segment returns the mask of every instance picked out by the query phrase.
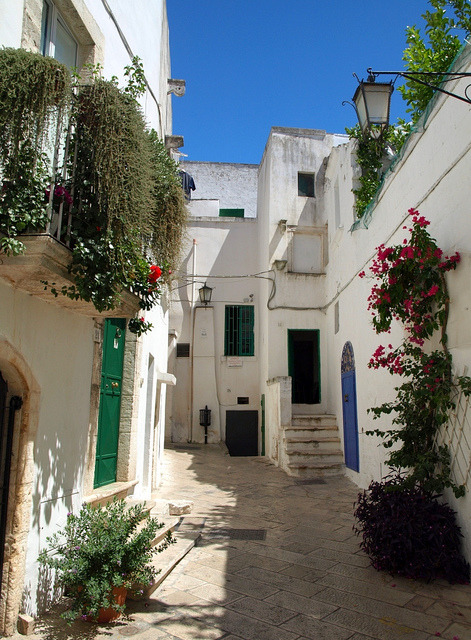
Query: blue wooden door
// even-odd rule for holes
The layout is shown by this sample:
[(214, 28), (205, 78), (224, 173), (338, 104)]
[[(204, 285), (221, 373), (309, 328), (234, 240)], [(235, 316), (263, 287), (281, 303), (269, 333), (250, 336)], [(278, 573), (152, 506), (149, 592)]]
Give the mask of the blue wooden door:
[(352, 343), (346, 342), (342, 356), (342, 371), (341, 375), (342, 393), (343, 421), (344, 447), (345, 463), (347, 467), (355, 471), (359, 471), (359, 453), (358, 430), (357, 412), (356, 391), (356, 379)]

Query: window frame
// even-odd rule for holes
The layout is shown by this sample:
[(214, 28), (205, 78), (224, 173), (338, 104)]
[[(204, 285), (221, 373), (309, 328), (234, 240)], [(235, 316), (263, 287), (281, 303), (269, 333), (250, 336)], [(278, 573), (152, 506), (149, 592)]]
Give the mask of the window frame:
[(41, 43), (40, 48), (42, 55), (55, 58), (57, 38), (57, 27), (58, 23), (75, 44), (75, 58), (74, 63), (70, 68), (78, 68), (79, 54), (79, 42), (72, 32), (67, 23), (52, 0), (43, 0), (43, 8), (41, 30)]
[(239, 357), (251, 357), (255, 355), (254, 322), (254, 305), (225, 305), (225, 312), (224, 337), (224, 355), (230, 357), (234, 356)]

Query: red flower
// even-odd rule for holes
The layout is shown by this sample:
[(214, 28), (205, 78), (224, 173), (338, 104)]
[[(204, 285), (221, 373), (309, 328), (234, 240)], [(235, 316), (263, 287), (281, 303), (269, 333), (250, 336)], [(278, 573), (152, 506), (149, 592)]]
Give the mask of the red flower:
[(160, 267), (156, 265), (151, 265), (150, 268), (150, 273), (148, 277), (148, 282), (155, 284), (157, 280), (161, 277), (162, 272)]

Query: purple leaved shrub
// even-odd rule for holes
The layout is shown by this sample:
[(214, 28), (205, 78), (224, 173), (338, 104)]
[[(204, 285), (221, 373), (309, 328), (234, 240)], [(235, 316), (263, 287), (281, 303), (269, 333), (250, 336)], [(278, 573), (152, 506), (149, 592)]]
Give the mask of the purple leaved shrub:
[(456, 522), (455, 513), (450, 506), (439, 501), (438, 497), (423, 490), (420, 486), (406, 487), (400, 475), (380, 482), (372, 482), (367, 490), (359, 494), (354, 514), (357, 521), (354, 527), (355, 532), (362, 537), (361, 546), (370, 558), (375, 569), (411, 578), (429, 581), (439, 578), (445, 579), (451, 583), (470, 583), (470, 566), (463, 557), (460, 550), (462, 534)]

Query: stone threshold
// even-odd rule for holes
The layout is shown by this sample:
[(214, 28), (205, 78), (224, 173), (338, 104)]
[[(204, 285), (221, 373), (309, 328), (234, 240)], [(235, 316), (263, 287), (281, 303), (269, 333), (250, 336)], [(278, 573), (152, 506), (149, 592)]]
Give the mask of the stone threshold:
[(138, 479), (124, 482), (115, 482), (98, 489), (93, 493), (83, 498), (83, 503), (95, 505), (107, 502), (114, 497), (120, 497), (125, 498), (127, 495), (129, 490), (138, 484)]

